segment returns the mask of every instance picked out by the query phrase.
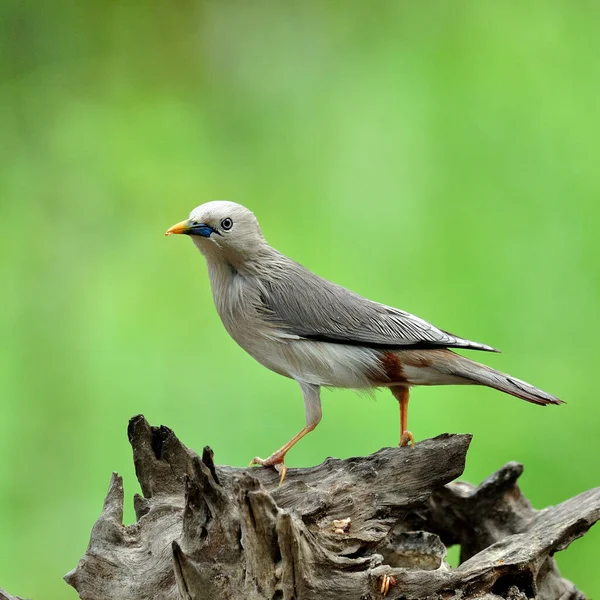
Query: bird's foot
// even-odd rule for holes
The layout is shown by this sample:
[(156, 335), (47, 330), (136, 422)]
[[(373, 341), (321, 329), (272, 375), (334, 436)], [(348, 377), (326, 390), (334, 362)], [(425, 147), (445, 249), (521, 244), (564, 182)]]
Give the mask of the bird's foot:
[(283, 483), (287, 472), (287, 468), (284, 463), (285, 454), (276, 452), (266, 459), (262, 459), (258, 457), (253, 458), (249, 466), (260, 465), (266, 467), (272, 467), (278, 472), (280, 476), (279, 485)]
[(415, 441), (413, 434), (408, 430), (406, 430), (402, 432), (399, 446), (407, 446), (411, 443), (414, 449)]

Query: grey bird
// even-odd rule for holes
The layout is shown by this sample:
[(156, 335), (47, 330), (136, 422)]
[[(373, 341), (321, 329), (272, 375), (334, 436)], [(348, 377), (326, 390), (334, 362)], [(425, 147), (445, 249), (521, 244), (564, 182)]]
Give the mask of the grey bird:
[(414, 437), (407, 427), (407, 412), (410, 387), (421, 385), (473, 384), (487, 386), (539, 405), (562, 404), (561, 400), (525, 382), (457, 354), (449, 348), (497, 352), (493, 347), (453, 335), (407, 312), (372, 301), (320, 277), (279, 252), (268, 244), (253, 213), (241, 205), (226, 201), (211, 201), (194, 209), (188, 219), (171, 227), (165, 234), (187, 234), (205, 257), (215, 305), (225, 328), (233, 339), (258, 362), (275, 372), (297, 381), (304, 396), (306, 425), (297, 435), (266, 459), (254, 458), (251, 464), (276, 467), (283, 479), (285, 475), (284, 457), (291, 447), (317, 426), (322, 417), (320, 387), (364, 389), (388, 387), (400, 405), (400, 446), (414, 444)]

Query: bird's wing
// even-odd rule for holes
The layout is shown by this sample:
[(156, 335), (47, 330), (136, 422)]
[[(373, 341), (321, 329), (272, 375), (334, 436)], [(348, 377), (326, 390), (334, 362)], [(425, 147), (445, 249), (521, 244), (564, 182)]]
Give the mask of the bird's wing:
[(287, 334), (302, 338), (341, 344), (355, 345), (385, 349), (407, 349), (452, 347), (491, 351), (497, 351), (493, 347), (464, 339), (442, 330), (422, 319), (404, 311), (374, 302), (318, 276), (288, 259), (260, 278), (260, 309), (267, 320)]

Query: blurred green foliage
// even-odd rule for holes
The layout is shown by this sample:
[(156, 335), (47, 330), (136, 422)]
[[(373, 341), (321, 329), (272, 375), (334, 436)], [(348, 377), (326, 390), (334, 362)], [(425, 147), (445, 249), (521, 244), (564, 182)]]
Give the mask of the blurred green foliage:
[[(0, 274), (2, 306), (0, 312), (0, 584), (14, 594), (48, 600), (77, 597), (60, 579), (82, 555), (113, 470), (124, 475), (128, 498), (138, 491), (125, 432), (128, 418), (142, 411), (153, 424), (167, 424), (192, 448), (212, 444), (218, 461), (243, 466), (255, 455), (267, 455), (303, 426), (303, 406), (298, 386), (258, 365), (228, 338), (214, 310), (203, 260), (186, 238), (163, 238), (163, 231), (203, 201), (226, 198), (254, 209), (271, 244), (320, 274), (376, 300), (404, 308), (458, 334), (500, 347), (505, 354), (479, 358), (564, 398), (568, 405), (543, 409), (483, 388), (421, 388), (412, 394), (410, 429), (421, 439), (446, 431), (475, 433), (464, 477), (476, 483), (510, 459), (526, 464), (521, 486), (538, 509), (599, 484), (598, 399), (592, 376), (598, 368), (600, 133), (599, 4), (591, 2), (336, 2), (148, 1), (31, 3), (9, 0), (0, 4)], [(365, 454), (398, 442), (397, 403), (387, 391), (379, 392), (376, 402), (348, 391), (324, 392), (324, 421), (289, 454), (289, 466), (315, 464), (327, 457)], [(557, 557), (560, 569), (588, 594), (600, 594), (600, 531), (595, 530)]]

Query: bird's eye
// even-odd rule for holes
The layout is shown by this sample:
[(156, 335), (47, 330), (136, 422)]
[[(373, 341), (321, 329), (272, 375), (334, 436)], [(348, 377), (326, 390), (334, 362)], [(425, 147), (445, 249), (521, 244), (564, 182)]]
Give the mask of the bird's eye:
[(227, 231), (231, 229), (233, 225), (233, 222), (231, 218), (226, 218), (221, 221), (221, 226), (223, 230)]

